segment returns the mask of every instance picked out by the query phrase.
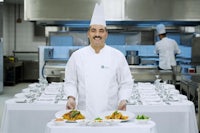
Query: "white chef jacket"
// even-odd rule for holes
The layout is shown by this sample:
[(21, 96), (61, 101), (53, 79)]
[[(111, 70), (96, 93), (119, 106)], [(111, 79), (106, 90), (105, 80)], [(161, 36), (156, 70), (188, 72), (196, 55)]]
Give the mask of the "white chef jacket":
[(116, 110), (120, 101), (129, 98), (132, 90), (133, 82), (130, 70), (127, 62), (124, 55), (119, 51), (109, 46), (105, 45), (103, 49), (97, 54), (91, 46), (87, 46), (74, 52), (67, 63), (65, 71), (65, 92), (68, 96), (72, 96), (76, 97), (77, 103), (77, 109), (86, 111), (89, 118), (91, 119), (96, 118), (100, 114), (107, 111)]
[(175, 54), (180, 54), (181, 51), (180, 50), (178, 47), (178, 45), (175, 40), (171, 39), (167, 37), (165, 37), (160, 40), (161, 41), (156, 42), (155, 47), (155, 53), (158, 54), (159, 54), (159, 67), (163, 69), (171, 69), (171, 66), (175, 66), (176, 65)]

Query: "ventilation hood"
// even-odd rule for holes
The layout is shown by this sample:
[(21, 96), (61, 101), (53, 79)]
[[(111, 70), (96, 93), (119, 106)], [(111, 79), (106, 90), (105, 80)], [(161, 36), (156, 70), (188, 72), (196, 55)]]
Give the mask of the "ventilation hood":
[(193, 26), (200, 25), (200, 17), (199, 13), (200, 11), (199, 4), (200, 6), (200, 0), (24, 0), (24, 19), (27, 21), (33, 21), (45, 25), (58, 25), (77, 26), (81, 25), (82, 26), (88, 26), (93, 10), (95, 3), (102, 1), (104, 5), (105, 13), (106, 20), (108, 25), (135, 25), (139, 26), (144, 25), (150, 26), (148, 25), (156, 24), (162, 22), (173, 25), (189, 26)]

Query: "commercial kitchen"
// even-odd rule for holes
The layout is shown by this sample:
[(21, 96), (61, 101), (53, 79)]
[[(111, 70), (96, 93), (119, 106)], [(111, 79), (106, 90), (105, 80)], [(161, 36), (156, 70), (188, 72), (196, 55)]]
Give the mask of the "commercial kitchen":
[[(179, 133), (198, 133), (200, 126), (200, 117), (199, 113), (200, 103), (200, 68), (200, 15), (199, 0), (95, 0), (0, 0), (0, 97), (4, 97), (5, 93), (9, 87), (14, 90), (18, 84), (27, 83), (27, 87), (19, 89), (21, 92), (17, 93), (7, 100), (3, 101), (1, 124), (0, 133), (23, 133), (28, 131), (40, 133), (51, 133), (73, 131), (77, 133), (81, 131), (92, 132), (97, 132), (101, 131), (108, 132), (130, 132), (158, 133), (162, 132)], [(123, 53), (129, 65), (134, 83), (132, 96), (128, 102), (127, 111), (131, 112), (136, 115), (143, 114), (150, 116), (151, 120), (146, 124), (139, 124), (132, 121), (119, 123), (123, 126), (115, 125), (98, 126), (82, 125), (77, 127), (77, 123), (65, 123), (65, 125), (57, 126), (52, 121), (58, 112), (65, 109), (67, 99), (63, 91), (63, 85), (65, 77), (65, 66), (73, 52), (90, 44), (89, 43), (87, 32), (95, 4), (102, 2), (104, 5), (105, 17), (108, 31), (109, 33), (106, 44), (117, 49)], [(156, 25), (161, 23), (166, 25), (167, 37), (175, 39), (182, 53), (176, 56), (177, 65), (170, 70), (158, 70), (159, 56), (154, 53), (155, 44), (159, 39), (156, 32)], [(171, 89), (170, 94), (176, 95), (180, 95), (180, 99), (169, 102), (159, 102), (149, 99), (149, 101), (141, 100), (134, 100), (143, 96), (143, 93), (153, 93), (158, 91), (156, 87), (160, 86), (163, 89)], [(38, 98), (28, 97), (24, 94), (33, 93)], [(21, 101), (25, 97), (28, 99)]]

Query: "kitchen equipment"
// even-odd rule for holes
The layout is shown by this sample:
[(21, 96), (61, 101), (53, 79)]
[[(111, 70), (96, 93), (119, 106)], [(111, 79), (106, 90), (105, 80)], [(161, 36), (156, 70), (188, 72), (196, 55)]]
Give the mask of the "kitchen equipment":
[(69, 49), (69, 58), (72, 54), (72, 53), (76, 51), (77, 50), (79, 49)]
[(138, 51), (130, 50), (132, 51), (126, 51), (126, 58), (129, 65), (136, 65), (140, 64), (140, 57), (138, 55)]
[(140, 57), (138, 56), (127, 55), (127, 58), (126, 56), (128, 64), (131, 65), (139, 65), (140, 61)]
[(4, 28), (3, 21), (3, 4), (0, 4), (0, 92), (1, 94), (3, 92), (3, 88), (4, 84), (3, 86), (4, 74), (3, 76), (4, 71), (3, 66), (4, 68), (3, 61), (3, 53), (4, 55), (3, 47), (4, 49), (3, 44), (3, 26)]
[(173, 74), (173, 84), (178, 85), (180, 84), (181, 79), (181, 75), (182, 67), (179, 65), (175, 65), (177, 66), (171, 66)]
[(196, 73), (200, 73), (200, 66), (196, 66)]
[(195, 68), (188, 68), (188, 73), (195, 73)]
[(200, 44), (200, 37), (196, 37), (195, 38), (194, 37), (192, 41), (192, 45), (191, 49), (192, 47), (191, 63), (193, 65), (199, 65), (200, 63), (200, 59), (199, 61), (200, 56), (200, 52), (199, 51), (200, 47), (199, 42)]
[(131, 51), (126, 51), (126, 55), (129, 55), (138, 56), (138, 51), (130, 50)]
[[(3, 72), (4, 72), (3, 67), (4, 67), (3, 64), (4, 66), (3, 61), (3, 41), (2, 43), (0, 39), (0, 93), (4, 92), (3, 91), (3, 75), (4, 77)], [(1, 35), (0, 37), (1, 39)]]
[(176, 66), (171, 66), (172, 68), (173, 73), (181, 73), (182, 67), (178, 65)]

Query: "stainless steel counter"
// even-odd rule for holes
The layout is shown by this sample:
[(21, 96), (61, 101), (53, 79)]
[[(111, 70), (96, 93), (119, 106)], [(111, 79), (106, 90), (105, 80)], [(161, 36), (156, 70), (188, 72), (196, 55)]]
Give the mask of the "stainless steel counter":
[[(156, 78), (155, 75), (159, 75), (160, 78), (165, 81), (165, 80), (172, 81), (173, 79), (173, 75), (172, 71), (168, 70), (159, 70), (158, 71), (157, 66), (149, 65), (131, 65), (129, 66), (134, 80), (137, 82), (154, 82)], [(48, 64), (45, 66), (45, 70), (44, 72), (47, 77), (60, 77), (62, 81), (64, 78), (65, 64)]]
[(186, 93), (187, 96), (189, 100), (193, 101), (197, 110), (195, 110), (199, 112), (198, 115), (198, 128), (200, 128), (200, 113), (199, 115), (200, 111), (200, 75), (199, 73), (195, 73), (193, 74), (183, 74), (182, 77), (180, 85), (180, 90), (183, 94), (183, 92)]
[(65, 73), (65, 69), (66, 63), (47, 63), (44, 68), (44, 75), (48, 78), (49, 82), (54, 81), (61, 81), (61, 83), (64, 79), (65, 75), (64, 71)]
[(157, 66), (151, 65), (145, 65), (143, 66), (138, 65), (134, 66), (130, 66), (130, 68), (133, 78), (136, 82), (154, 82), (156, 78), (156, 75), (159, 75), (159, 78), (165, 81), (169, 81), (172, 82), (173, 78), (173, 74), (171, 70), (159, 70), (158, 71)]

